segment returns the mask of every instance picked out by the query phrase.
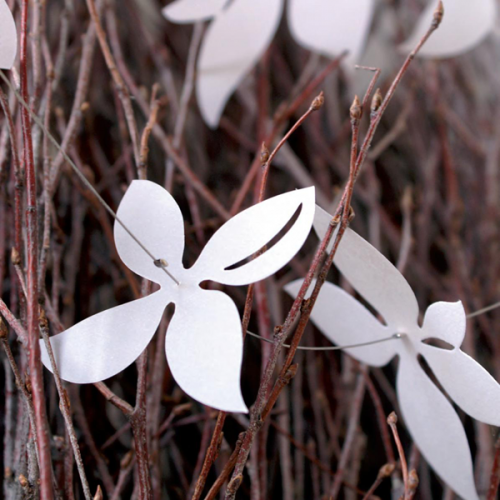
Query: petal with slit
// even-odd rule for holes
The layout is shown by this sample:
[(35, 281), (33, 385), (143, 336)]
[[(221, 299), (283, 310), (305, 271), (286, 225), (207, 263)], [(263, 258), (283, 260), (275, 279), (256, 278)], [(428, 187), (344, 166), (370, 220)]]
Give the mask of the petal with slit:
[(500, 426), (500, 385), (479, 363), (458, 348), (451, 351), (429, 346), (424, 344), (421, 348), (421, 352), (438, 380), (453, 401), (465, 412), (475, 419), (491, 425)]
[[(330, 341), (339, 346), (344, 346), (369, 342), (384, 339), (390, 336), (392, 332), (378, 321), (361, 303), (342, 289), (326, 281), (321, 289), (311, 314), (311, 319), (316, 326)], [(396, 340), (383, 343), (343, 350), (360, 361), (369, 365), (378, 367), (386, 365), (396, 354)], [(298, 280), (288, 284), (284, 288), (289, 295), (295, 298), (300, 290), (303, 280)], [(310, 289), (314, 288), (315, 282), (312, 282)]]
[[(203, 250), (198, 260), (189, 272), (200, 281), (208, 279), (231, 285), (241, 285), (255, 282), (264, 279), (277, 271), (290, 261), (303, 245), (310, 231), (314, 215), (314, 188), (305, 188), (280, 195), (269, 199), (251, 207), (238, 214), (225, 223), (210, 239)], [(264, 252), (248, 262), (229, 269), (260, 250), (282, 231), (292, 219), (299, 209), (298, 216), (280, 239)]]
[(466, 329), (466, 316), (461, 300), (455, 303), (443, 302), (433, 303), (427, 310), (424, 319), (422, 330), (423, 338), (437, 338), (445, 341), (455, 347), (460, 347), (464, 337)]
[[(392, 327), (395, 333), (409, 333), (408, 329), (416, 326), (419, 312), (417, 300), (412, 289), (401, 273), (376, 249), (359, 235), (348, 228), (345, 232), (339, 245), (334, 259), (334, 263), (338, 269), (364, 299), (383, 316), (388, 325)], [(315, 216), (314, 227), (320, 239), (324, 236), (327, 225), (333, 217), (319, 207), (317, 207)]]

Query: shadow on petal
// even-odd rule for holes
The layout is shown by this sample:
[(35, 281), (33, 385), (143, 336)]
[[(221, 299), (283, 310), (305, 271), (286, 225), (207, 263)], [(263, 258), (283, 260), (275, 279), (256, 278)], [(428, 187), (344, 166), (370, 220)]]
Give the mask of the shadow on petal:
[(398, 398), (403, 418), (407, 428), (415, 443), (429, 464), (445, 483), (459, 495), (466, 500), (479, 500), (475, 487), (471, 455), (465, 431), (459, 417), (446, 397), (421, 369), (416, 359), (411, 355), (405, 355), (400, 358), (397, 380), (397, 388)]
[(176, 305), (176, 309), (167, 331), (165, 348), (168, 363), (173, 376), (181, 388), (194, 399), (208, 406), (229, 412), (247, 412), (247, 408), (243, 400), (240, 387), (240, 379), (243, 349), (243, 341), (240, 316), (234, 302), (225, 294), (219, 291), (209, 291), (199, 288), (194, 292), (190, 286), (181, 296)]
[[(62, 379), (74, 383), (95, 383), (109, 378), (123, 370), (137, 359), (150, 342), (159, 324), (165, 308), (169, 301), (168, 297), (162, 290), (148, 296), (110, 309), (85, 319), (67, 330), (50, 338), (56, 364)], [(42, 363), (52, 372), (49, 356), (43, 340), (40, 340)]]
[(428, 346), (424, 346), (421, 351), (429, 366), (439, 382), (450, 397), (461, 409), (472, 417), (480, 421), (491, 425), (500, 426), (500, 385), (479, 363), (459, 349), (449, 351), (438, 349)]

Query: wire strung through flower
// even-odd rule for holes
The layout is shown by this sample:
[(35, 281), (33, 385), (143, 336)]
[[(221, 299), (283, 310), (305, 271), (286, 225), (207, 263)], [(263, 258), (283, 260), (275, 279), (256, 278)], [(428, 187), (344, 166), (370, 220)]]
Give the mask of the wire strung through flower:
[[(344, 346), (315, 347), (311, 347), (301, 346), (297, 347), (298, 350), (309, 351), (332, 351), (355, 348), (363, 347), (386, 342), (403, 338), (407, 334), (397, 333), (393, 334), (393, 335), (380, 339), (372, 341)], [(259, 335), (247, 330), (247, 334), (255, 338), (257, 338), (268, 343), (274, 344), (275, 342), (273, 340), (267, 339)], [(287, 344), (283, 344), (283, 347), (290, 348), (291, 346)]]
[(483, 308), (467, 315), (466, 317), (469, 319), (473, 318), (499, 308), (500, 308), (500, 301), (496, 303), (491, 305)]
[[(25, 108), (33, 120), (47, 136), (52, 143), (61, 154), (81, 181), (94, 195), (98, 201), (105, 209), (123, 228), (153, 261), (154, 265), (160, 268), (178, 285), (181, 283), (167, 270), (168, 262), (164, 259), (157, 259), (147, 248), (117, 216), (116, 212), (110, 207), (79, 169), (76, 165), (36, 114), (32, 110), (9, 80), (3, 71), (0, 69), (0, 76), (9, 88), (15, 95), (20, 104)], [(500, 301), (491, 305), (466, 315), (468, 319), (473, 318), (491, 311), (500, 308)], [(299, 349), (306, 350), (336, 350), (345, 348), (346, 347), (319, 348), (311, 348), (299, 347)], [(273, 343), (273, 342), (250, 332), (246, 332), (250, 335), (268, 342)], [(392, 337), (374, 342), (371, 343), (376, 343), (388, 341), (398, 337)], [(358, 347), (361, 345), (357, 345), (353, 347)]]
[[(369, 342), (344, 346), (314, 347), (297, 347), (298, 350), (311, 351), (333, 351), (367, 346), (399, 339), (403, 338), (407, 334), (400, 333), (396, 333), (388, 337)], [(500, 308), (500, 302), (496, 303), (478, 310), (467, 315), (466, 318), (471, 319), (478, 316), (499, 308)], [(274, 341), (263, 337), (247, 330), (247, 334), (268, 343), (274, 344)], [(283, 343), (283, 347), (290, 348), (291, 346)]]
[[(106, 202), (96, 190), (68, 155), (59, 144), (37, 115), (33, 112), (17, 90), (11, 83), (2, 70), (0, 70), (0, 76), (14, 94), (21, 105), (26, 109), (33, 120), (47, 136), (56, 148), (59, 151), (81, 181), (94, 195), (99, 202), (105, 209), (123, 228), (129, 235), (143, 250), (153, 261), (157, 267), (160, 267), (178, 286), (180, 283), (166, 268), (167, 262), (163, 259), (157, 259), (148, 249), (132, 232), (121, 220), (116, 213)], [(156, 262), (161, 262), (160, 266), (157, 265)]]

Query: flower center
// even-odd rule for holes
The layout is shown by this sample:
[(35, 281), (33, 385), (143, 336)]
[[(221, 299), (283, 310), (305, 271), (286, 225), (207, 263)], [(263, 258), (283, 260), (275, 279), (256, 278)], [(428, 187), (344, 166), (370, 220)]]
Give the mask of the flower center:
[(174, 277), (167, 269), (168, 265), (168, 262), (164, 259), (159, 258), (153, 261), (155, 266), (162, 269), (178, 286), (181, 284), (179, 280)]

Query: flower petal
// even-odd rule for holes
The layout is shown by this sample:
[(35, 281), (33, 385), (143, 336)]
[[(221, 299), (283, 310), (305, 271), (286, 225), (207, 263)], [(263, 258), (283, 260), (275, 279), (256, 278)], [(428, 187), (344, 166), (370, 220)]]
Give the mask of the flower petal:
[[(357, 291), (361, 295), (382, 315), (389, 326), (393, 329), (394, 333), (411, 333), (407, 331), (417, 322), (419, 310), (415, 296), (409, 284), (399, 271), (377, 250), (365, 240), (352, 230), (347, 229), (339, 245), (334, 260), (335, 265)], [(320, 240), (324, 235), (332, 216), (317, 206), (314, 223), (314, 227)]]
[[(229, 285), (241, 285), (256, 282), (269, 276), (284, 266), (299, 251), (308, 235), (313, 221), (315, 207), (314, 202), (315, 193), (314, 188), (306, 188), (277, 196), (246, 209), (228, 221), (214, 234), (205, 247), (196, 263), (189, 272), (200, 281), (209, 279)], [(285, 228), (300, 207), (300, 214), (282, 238), (261, 255), (247, 263), (233, 269), (228, 269), (259, 251)]]
[[(50, 338), (51, 345), (60, 375), (63, 380), (79, 384), (99, 382), (115, 375), (134, 362), (147, 346), (158, 327), (164, 310), (169, 301), (165, 292), (159, 291), (148, 296), (110, 309), (90, 317), (59, 334)], [(42, 339), (40, 343), (42, 361), (48, 370), (52, 371), (48, 352)]]
[(283, 0), (238, 0), (232, 2), (229, 7), (219, 14), (209, 27), (201, 47), (198, 64), (197, 85), (197, 97), (201, 112), (208, 125), (215, 128), (218, 124), (222, 112), (229, 98), (245, 76), (257, 62), (270, 43), (279, 24), (283, 7)]
[[(173, 198), (164, 188), (157, 184), (146, 180), (136, 180), (131, 183), (117, 210), (117, 216), (141, 243), (154, 255), (155, 259), (164, 259), (169, 265), (168, 269), (174, 276), (182, 274), (182, 256), (184, 248), (184, 226), (182, 214), (177, 204)], [(164, 286), (171, 286), (172, 282), (161, 268), (156, 267), (152, 259), (138, 243), (129, 234), (117, 220), (114, 226), (114, 234), (117, 250), (120, 257), (127, 266), (139, 275)]]
[(400, 360), (400, 364), (397, 378), (397, 392), (402, 414), (408, 430), (417, 446), (429, 464), (445, 483), (459, 495), (466, 500), (479, 500), (475, 489), (471, 453), (463, 426), (457, 414), (450, 403), (437, 387), (422, 370), (413, 355), (403, 355)]
[(223, 9), (223, 8), (228, 2), (228, 0), (176, 0), (162, 9), (163, 16), (170, 21), (177, 23), (191, 23), (206, 20), (214, 16)]
[[(496, 0), (444, 0), (444, 16), (440, 26), (432, 35), (419, 52), (419, 56), (435, 58), (443, 58), (457, 56), (472, 49), (481, 42), (491, 33), (494, 28), (497, 15)], [(434, 11), (438, 4), (438, 0), (432, 0), (427, 7), (420, 18), (413, 33), (407, 41), (402, 45), (401, 50), (408, 51), (412, 50), (427, 31), (431, 25)]]
[(451, 351), (441, 349), (423, 344), (421, 351), (433, 372), (452, 400), (465, 412), (476, 419), (491, 425), (500, 426), (500, 386), (497, 382), (479, 363), (459, 349), (455, 349)]
[(423, 339), (430, 338), (437, 338), (445, 341), (455, 347), (460, 347), (464, 337), (466, 329), (466, 317), (462, 302), (459, 301), (455, 303), (443, 302), (438, 302), (431, 305), (426, 312), (422, 328)]
[[(311, 319), (318, 329), (333, 343), (340, 346), (369, 342), (386, 338), (391, 335), (391, 331), (383, 325), (357, 300), (342, 289), (326, 281), (321, 289), (311, 314)], [(344, 349), (344, 351), (356, 359), (369, 365), (378, 367), (386, 365), (396, 354), (395, 345), (392, 341), (363, 347), (358, 347), (351, 349)], [(300, 289), (303, 280), (298, 280), (285, 285), (284, 290), (295, 299)], [(311, 285), (310, 290), (314, 287), (314, 281)]]
[(290, 0), (288, 14), (290, 30), (297, 42), (309, 49), (330, 57), (335, 57), (345, 50), (349, 50), (349, 57), (352, 61), (357, 62), (366, 41), (372, 21), (375, 2), (371, 0)]
[(12, 68), (17, 52), (17, 32), (15, 23), (11, 12), (5, 0), (0, 0), (0, 68), (8, 70)]
[(240, 316), (234, 303), (226, 294), (218, 291), (196, 290), (181, 285), (180, 298), (176, 305), (175, 314), (168, 328), (166, 339), (166, 356), (173, 376), (181, 388), (193, 398), (208, 406), (230, 412), (248, 412), (241, 394), (240, 378), (243, 348), (243, 341)]

